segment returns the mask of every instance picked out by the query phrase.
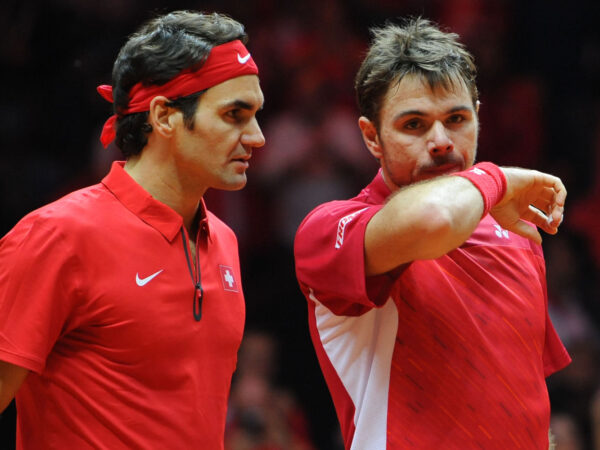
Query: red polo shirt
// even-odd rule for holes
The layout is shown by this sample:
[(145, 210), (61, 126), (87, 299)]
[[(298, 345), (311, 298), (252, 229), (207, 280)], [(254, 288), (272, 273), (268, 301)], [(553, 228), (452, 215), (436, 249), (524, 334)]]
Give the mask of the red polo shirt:
[(308, 301), (310, 334), (335, 405), (347, 449), (361, 450), (448, 449), (547, 449), (550, 408), (545, 378), (571, 361), (548, 318), (544, 259), (540, 246), (503, 229), (489, 216), (485, 217), (468, 240), (460, 247), (437, 259), (415, 261), (389, 274), (366, 279), (364, 269), (364, 233), (369, 220), (381, 209), (390, 192), (380, 174), (358, 196), (350, 200), (330, 202), (317, 208), (301, 224), (295, 240), (296, 269), (300, 286)]
[(0, 359), (26, 368), (31, 371), (17, 395), (17, 448), (110, 448), (222, 448), (228, 394), (242, 336), (245, 313), (235, 233), (202, 205), (203, 218), (197, 239), (203, 295), (201, 320), (195, 320), (193, 310), (195, 290), (184, 249), (182, 218), (167, 206), (155, 200), (124, 171), (121, 163), (116, 163), (101, 183), (75, 192), (26, 216), (0, 242)]

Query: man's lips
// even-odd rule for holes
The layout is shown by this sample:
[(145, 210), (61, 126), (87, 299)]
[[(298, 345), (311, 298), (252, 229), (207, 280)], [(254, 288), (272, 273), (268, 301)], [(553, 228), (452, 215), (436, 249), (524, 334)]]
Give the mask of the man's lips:
[(429, 167), (423, 169), (422, 172), (426, 174), (437, 175), (448, 174), (457, 172), (462, 170), (462, 165), (455, 163), (446, 163), (448, 164), (437, 165)]
[(242, 155), (231, 159), (231, 162), (242, 164), (245, 168), (248, 168), (249, 166), (249, 161), (251, 157), (251, 155)]

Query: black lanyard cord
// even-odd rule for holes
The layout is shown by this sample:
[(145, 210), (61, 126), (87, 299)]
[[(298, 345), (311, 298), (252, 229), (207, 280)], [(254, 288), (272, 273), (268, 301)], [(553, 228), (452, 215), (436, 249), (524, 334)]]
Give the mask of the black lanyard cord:
[(197, 275), (196, 277), (192, 266), (189, 251), (189, 244), (186, 239), (186, 235), (184, 227), (182, 227), (182, 237), (184, 250), (190, 275), (194, 284), (193, 313), (195, 321), (201, 321), (202, 311), (203, 289), (201, 283), (200, 265), (198, 251), (196, 255), (196, 271)]

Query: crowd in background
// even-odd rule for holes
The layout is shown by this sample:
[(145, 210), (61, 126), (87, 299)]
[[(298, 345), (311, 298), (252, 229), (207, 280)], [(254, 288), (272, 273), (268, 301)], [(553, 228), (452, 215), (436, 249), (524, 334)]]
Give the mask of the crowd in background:
[[(376, 174), (377, 164), (363, 146), (358, 126), (352, 81), (369, 41), (368, 27), (405, 15), (422, 15), (461, 35), (462, 40), (475, 56), (479, 71), (481, 129), (478, 160), (550, 171), (562, 178), (569, 192), (565, 221), (558, 235), (545, 238), (550, 315), (574, 362), (548, 381), (553, 410), (552, 423), (559, 450), (600, 449), (600, 177), (600, 29), (596, 0), (393, 0), (307, 0), (296, 2), (227, 0), (211, 1), (108, 0), (10, 0), (0, 3), (2, 98), (0, 102), (0, 235), (4, 235), (25, 213), (74, 189), (99, 181), (120, 153), (114, 146), (103, 150), (98, 139), (103, 122), (110, 114), (110, 107), (95, 91), (97, 85), (109, 82), (113, 60), (126, 38), (144, 19), (176, 8), (226, 12), (246, 25), (250, 38), (248, 46), (258, 66), (266, 103), (258, 117), (268, 144), (253, 155), (246, 189), (232, 193), (209, 191), (207, 205), (231, 226), (238, 235), (247, 309), (247, 329), (233, 383), (226, 441), (230, 450), (302, 450), (342, 448), (334, 410), (310, 343), (306, 318), (306, 305), (295, 280), (292, 251), (293, 235), (303, 216), (316, 205), (330, 199), (351, 197)], [(0, 417), (0, 443), (10, 443), (15, 414), (13, 406)]]

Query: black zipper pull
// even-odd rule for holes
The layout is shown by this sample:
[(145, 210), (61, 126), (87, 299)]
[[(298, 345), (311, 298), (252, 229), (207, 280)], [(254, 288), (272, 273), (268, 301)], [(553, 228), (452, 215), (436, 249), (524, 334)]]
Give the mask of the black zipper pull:
[(199, 281), (195, 284), (194, 297), (194, 317), (196, 321), (201, 321), (202, 311), (203, 289)]

